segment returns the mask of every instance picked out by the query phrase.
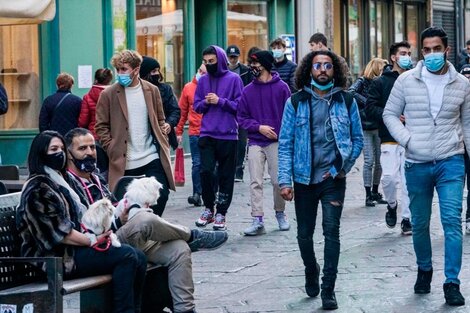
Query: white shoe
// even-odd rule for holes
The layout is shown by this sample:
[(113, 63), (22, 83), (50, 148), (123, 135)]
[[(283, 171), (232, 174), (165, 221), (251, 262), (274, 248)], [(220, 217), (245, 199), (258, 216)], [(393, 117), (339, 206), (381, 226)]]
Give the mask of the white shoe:
[(265, 232), (264, 223), (260, 222), (258, 218), (256, 217), (254, 217), (252, 223), (253, 224), (244, 230), (244, 234), (247, 236), (255, 236), (263, 234), (265, 234)]

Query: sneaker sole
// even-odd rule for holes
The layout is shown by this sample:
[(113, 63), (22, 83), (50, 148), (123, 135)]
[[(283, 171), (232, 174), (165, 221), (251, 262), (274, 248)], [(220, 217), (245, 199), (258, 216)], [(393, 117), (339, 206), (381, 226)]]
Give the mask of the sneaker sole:
[(214, 224), (213, 229), (215, 231), (222, 231), (227, 230), (227, 227), (225, 226), (222, 227), (216, 226)]
[(195, 222), (195, 225), (198, 227), (205, 227), (209, 224), (214, 222), (213, 219), (212, 221), (208, 221), (208, 222), (204, 224), (202, 223), (198, 223), (198, 221)]
[(290, 230), (290, 226), (287, 228), (280, 228), (279, 226), (279, 230), (282, 231), (289, 231)]
[(266, 234), (266, 230), (264, 228), (264, 226), (262, 230), (259, 230), (255, 232), (244, 232), (244, 235), (247, 236), (256, 236)]

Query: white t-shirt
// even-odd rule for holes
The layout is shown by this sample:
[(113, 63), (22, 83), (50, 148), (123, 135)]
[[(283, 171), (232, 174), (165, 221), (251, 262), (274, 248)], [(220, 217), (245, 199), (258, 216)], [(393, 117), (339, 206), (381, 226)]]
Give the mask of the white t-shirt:
[(144, 96), (143, 90), (140, 83), (134, 87), (126, 87), (125, 92), (128, 114), (129, 135), (127, 149), (127, 155), (126, 170), (141, 167), (158, 158), (156, 147), (153, 143), (153, 137), (151, 134), (151, 129), (149, 120), (147, 107)]
[(443, 75), (437, 75), (429, 72), (425, 66), (423, 66), (421, 74), (422, 74), (422, 78), (426, 85), (430, 102), (430, 110), (434, 120), (439, 112), (442, 106), (443, 100), (444, 89), (449, 81), (450, 77), (449, 71)]

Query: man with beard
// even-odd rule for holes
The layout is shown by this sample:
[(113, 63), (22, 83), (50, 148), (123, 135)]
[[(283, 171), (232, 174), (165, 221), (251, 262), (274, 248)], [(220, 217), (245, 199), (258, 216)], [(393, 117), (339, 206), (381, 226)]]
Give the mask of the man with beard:
[(284, 110), (279, 139), (279, 183), (282, 197), (289, 202), (293, 199), (295, 189), (295, 209), (297, 220), (297, 237), (302, 259), (305, 266), (306, 290), (309, 297), (315, 297), (320, 293), (319, 276), (320, 267), (315, 256), (313, 238), (319, 201), (321, 201), (323, 233), (325, 239), (323, 275), (321, 289), (322, 308), (332, 310), (338, 307), (334, 291), (340, 250), (339, 228), (346, 187), (346, 175), (352, 168), (363, 147), (363, 136), (358, 107), (352, 96), (344, 91), (347, 84), (347, 69), (336, 54), (330, 51), (314, 51), (305, 56), (296, 73), (296, 85), (303, 89), (287, 100)]
[[(168, 287), (170, 291), (174, 308), (173, 312), (195, 312), (194, 297), (194, 287), (192, 275), (192, 269), (191, 252), (216, 249), (226, 242), (228, 236), (226, 232), (210, 232), (197, 229), (191, 230), (187, 227), (169, 222), (143, 207), (142, 203), (135, 203), (137, 199), (130, 202), (125, 198), (124, 202), (125, 208), (120, 216), (116, 218), (113, 224), (113, 228), (121, 242), (129, 244), (143, 251), (150, 263), (168, 267)], [(87, 206), (103, 198), (108, 198), (114, 203), (116, 199), (112, 195), (103, 179), (98, 175), (93, 173), (96, 166), (96, 147), (94, 137), (88, 129), (76, 128), (68, 132), (65, 137), (65, 141), (69, 157), (68, 172), (71, 186), (79, 196), (82, 203)], [(130, 218), (129, 209), (137, 206), (143, 208), (142, 211)], [(153, 203), (146, 203), (147, 207)], [(162, 285), (154, 283), (157, 287)]]

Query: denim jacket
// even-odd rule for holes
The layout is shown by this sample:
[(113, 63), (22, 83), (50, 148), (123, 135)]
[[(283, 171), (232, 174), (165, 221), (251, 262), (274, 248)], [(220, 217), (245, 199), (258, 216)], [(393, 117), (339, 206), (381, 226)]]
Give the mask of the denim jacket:
[[(290, 97), (286, 102), (283, 115), (279, 139), (278, 161), (279, 165), (278, 175), (280, 187), (292, 187), (292, 179), (298, 183), (308, 185), (311, 180), (312, 153), (311, 148), (310, 105), (309, 101), (300, 101), (296, 110), (294, 109)], [(341, 159), (336, 161), (331, 167), (329, 172), (333, 178), (337, 176), (342, 169), (346, 174), (351, 170), (363, 147), (363, 135), (357, 102), (354, 99), (349, 111), (349, 113), (339, 88), (335, 88), (331, 91), (333, 95), (329, 110), (330, 118), (337, 148), (339, 152)], [(310, 93), (314, 92), (307, 88), (303, 88)]]

